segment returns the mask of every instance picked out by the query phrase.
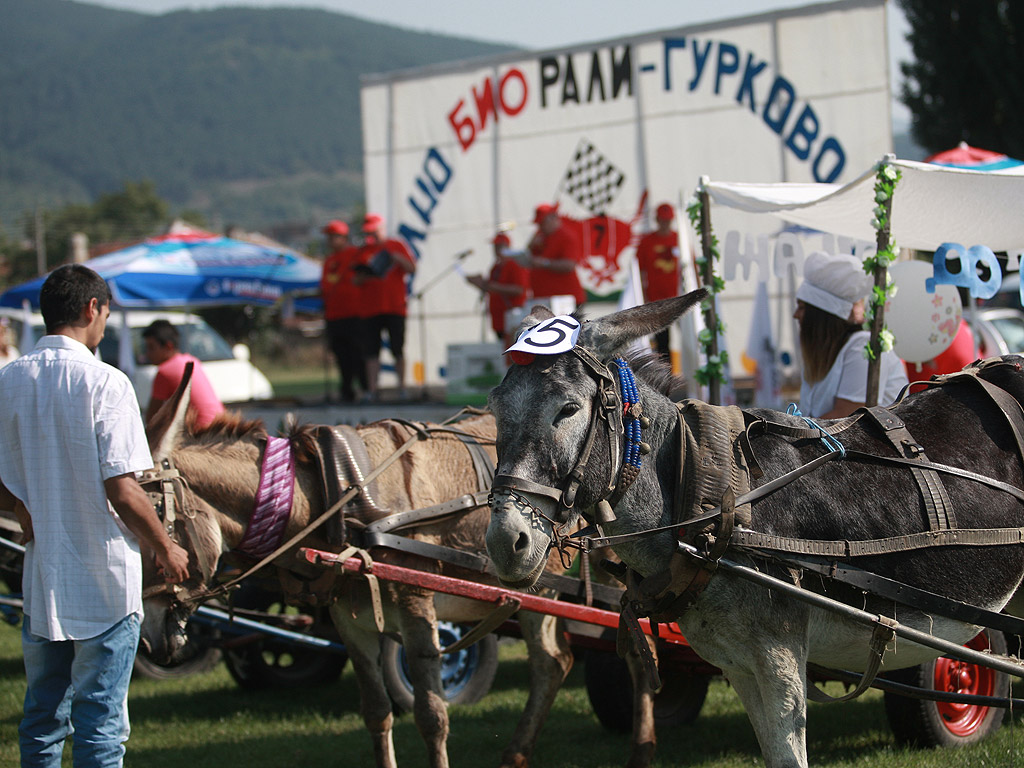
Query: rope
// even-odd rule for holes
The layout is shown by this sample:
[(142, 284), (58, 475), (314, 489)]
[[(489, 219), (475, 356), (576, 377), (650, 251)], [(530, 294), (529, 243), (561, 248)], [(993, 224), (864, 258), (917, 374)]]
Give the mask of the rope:
[(817, 430), (820, 434), (820, 439), (830, 452), (838, 452), (841, 460), (846, 458), (846, 451), (841, 441), (818, 424), (812, 419), (803, 415), (795, 403), (790, 403), (786, 412), (789, 415), (793, 415), (803, 419), (811, 428)]

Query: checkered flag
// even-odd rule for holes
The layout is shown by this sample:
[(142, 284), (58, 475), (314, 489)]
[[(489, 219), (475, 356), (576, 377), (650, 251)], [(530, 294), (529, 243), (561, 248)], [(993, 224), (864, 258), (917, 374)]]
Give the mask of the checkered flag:
[(625, 174), (600, 153), (588, 140), (582, 139), (579, 143), (562, 182), (564, 191), (582, 206), (596, 216), (604, 214), (619, 192), (625, 180)]

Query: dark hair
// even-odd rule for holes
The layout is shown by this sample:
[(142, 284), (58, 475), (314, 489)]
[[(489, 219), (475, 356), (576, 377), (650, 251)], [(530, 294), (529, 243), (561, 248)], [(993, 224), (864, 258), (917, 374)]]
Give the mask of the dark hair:
[(800, 343), (804, 366), (804, 377), (809, 384), (813, 384), (825, 378), (843, 346), (852, 334), (858, 330), (860, 326), (805, 302), (803, 318), (800, 324)]
[(80, 264), (72, 264), (57, 268), (46, 279), (40, 291), (40, 307), (47, 333), (55, 333), (59, 328), (73, 324), (79, 319), (84, 309), (94, 297), (99, 306), (108, 305), (111, 299), (111, 292), (106, 282), (94, 271)]
[(166, 319), (156, 319), (142, 332), (142, 338), (147, 339), (152, 338), (162, 346), (170, 345), (175, 349), (179, 348), (180, 340), (180, 336), (177, 328)]

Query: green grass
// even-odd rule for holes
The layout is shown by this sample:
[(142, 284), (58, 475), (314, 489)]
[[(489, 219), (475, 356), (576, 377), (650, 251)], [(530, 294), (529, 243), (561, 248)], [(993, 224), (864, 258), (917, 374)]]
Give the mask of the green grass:
[[(132, 768), (271, 768), (323, 764), (360, 768), (373, 765), (372, 749), (357, 712), (358, 695), (350, 665), (338, 683), (296, 691), (246, 692), (237, 687), (222, 664), (210, 672), (174, 681), (134, 679), (129, 693), (133, 727), (126, 762)], [(812, 765), (836, 768), (998, 768), (1024, 765), (1024, 734), (1018, 721), (980, 745), (957, 751), (896, 749), (886, 722), (880, 694), (873, 691), (853, 702), (829, 706), (812, 704), (809, 711), (808, 740)], [(762, 765), (755, 737), (732, 689), (718, 679), (711, 686), (703, 712), (694, 724), (660, 733), (656, 766), (698, 766), (710, 768), (733, 768)], [(501, 645), (502, 660), (492, 692), (476, 705), (451, 708), (450, 758), (453, 768), (495, 766), (525, 702), (527, 674), (524, 645), (519, 643)], [(609, 768), (624, 765), (628, 753), (628, 735), (605, 732), (592, 713), (584, 686), (581, 664), (576, 666), (557, 698), (531, 764), (535, 768)], [(24, 688), (18, 628), (0, 624), (0, 766), (18, 764), (17, 731)], [(396, 720), (394, 739), (400, 765), (410, 768), (425, 765), (423, 746), (410, 715)], [(842, 687), (830, 683), (829, 692), (836, 696)], [(70, 750), (66, 750), (64, 766), (70, 766)]]

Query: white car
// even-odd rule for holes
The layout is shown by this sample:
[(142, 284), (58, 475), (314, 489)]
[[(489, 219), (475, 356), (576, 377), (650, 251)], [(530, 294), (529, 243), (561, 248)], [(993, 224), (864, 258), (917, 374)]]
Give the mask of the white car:
[[(140, 406), (144, 410), (147, 406), (156, 369), (145, 357), (142, 331), (155, 319), (166, 319), (177, 327), (180, 335), (181, 350), (198, 358), (219, 399), (226, 404), (273, 398), (273, 389), (266, 376), (251, 363), (249, 348), (243, 344), (237, 344), (233, 347), (198, 315), (169, 311), (129, 311), (126, 316), (131, 333), (132, 353), (135, 368), (132, 378)], [(122, 313), (115, 309), (111, 314), (104, 337), (99, 346), (99, 357), (110, 364), (119, 367), (120, 340), (122, 327)], [(23, 349), (23, 310), (0, 307), (0, 315), (8, 319), (16, 345), (23, 354), (31, 349)], [(33, 345), (44, 333), (44, 324), (40, 313), (30, 313)]]

